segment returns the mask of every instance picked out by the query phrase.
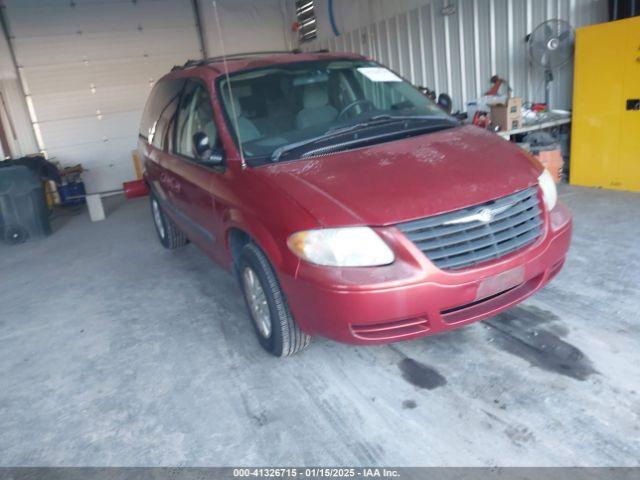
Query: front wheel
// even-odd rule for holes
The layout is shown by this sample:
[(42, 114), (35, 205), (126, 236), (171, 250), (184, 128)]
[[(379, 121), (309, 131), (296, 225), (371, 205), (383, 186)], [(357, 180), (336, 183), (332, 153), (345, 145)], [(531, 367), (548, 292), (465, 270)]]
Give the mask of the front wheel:
[(242, 248), (239, 264), (239, 276), (246, 303), (249, 310), (258, 339), (262, 347), (270, 353), (276, 356), (283, 357), (292, 355), (302, 350), (310, 344), (311, 337), (300, 330), (291, 313), (277, 278), (265, 254), (255, 244), (249, 243)]

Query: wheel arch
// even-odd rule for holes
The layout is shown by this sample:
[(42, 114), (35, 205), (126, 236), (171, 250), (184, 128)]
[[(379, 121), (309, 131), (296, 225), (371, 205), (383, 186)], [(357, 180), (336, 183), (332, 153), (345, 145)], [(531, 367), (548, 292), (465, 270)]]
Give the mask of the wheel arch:
[(226, 247), (230, 253), (233, 270), (237, 270), (238, 262), (241, 250), (247, 243), (251, 242), (257, 245), (265, 254), (274, 268), (280, 267), (282, 263), (282, 253), (278, 244), (271, 233), (259, 220), (255, 219), (251, 221), (244, 217), (242, 222), (233, 222), (225, 232), (225, 241)]

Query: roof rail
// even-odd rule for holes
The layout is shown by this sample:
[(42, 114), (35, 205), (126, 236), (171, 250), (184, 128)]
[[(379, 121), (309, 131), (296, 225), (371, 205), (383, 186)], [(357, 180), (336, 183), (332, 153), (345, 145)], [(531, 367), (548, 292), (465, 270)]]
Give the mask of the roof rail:
[[(328, 53), (329, 49), (322, 49), (308, 52), (304, 52), (299, 49), (292, 49), (294, 50), (272, 51), (261, 51), (237, 53), (226, 55), (226, 59), (240, 59), (250, 57), (254, 57), (270, 55), (283, 54), (319, 53)], [(217, 56), (203, 59), (198, 59), (188, 60), (181, 66), (177, 65), (173, 67), (171, 71), (210, 64), (219, 62), (224, 60), (225, 56)]]

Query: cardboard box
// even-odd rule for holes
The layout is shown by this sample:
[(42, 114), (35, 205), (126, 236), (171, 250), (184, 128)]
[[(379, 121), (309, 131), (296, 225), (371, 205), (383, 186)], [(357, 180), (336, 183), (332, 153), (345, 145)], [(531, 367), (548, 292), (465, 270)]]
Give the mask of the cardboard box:
[(518, 97), (514, 97), (507, 99), (506, 104), (491, 105), (491, 117), (492, 123), (499, 126), (501, 131), (507, 131), (516, 129), (522, 127), (522, 100)]

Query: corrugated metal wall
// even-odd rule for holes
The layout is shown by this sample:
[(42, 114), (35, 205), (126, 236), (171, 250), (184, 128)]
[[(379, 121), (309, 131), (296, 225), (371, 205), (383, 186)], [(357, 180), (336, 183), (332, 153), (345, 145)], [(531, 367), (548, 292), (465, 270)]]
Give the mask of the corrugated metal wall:
[[(110, 189), (133, 177), (130, 153), (135, 146), (140, 112), (153, 82), (173, 66), (201, 55), (191, 0), (7, 0), (6, 12), (33, 126), (39, 137), (39, 147), (66, 165), (80, 162), (90, 169), (86, 177), (90, 191)], [(335, 0), (337, 23), (343, 34), (334, 38), (327, 17), (327, 0), (316, 0), (320, 38), (304, 48), (358, 51), (386, 63), (417, 84), (450, 92), (458, 106), (485, 89), (489, 78), (494, 72), (511, 79), (516, 95), (539, 101), (543, 96), (542, 72), (527, 62), (523, 36), (544, 19), (561, 17), (578, 26), (604, 21), (607, 13), (607, 0)], [(287, 47), (291, 35), (289, 27), (295, 13), (293, 0), (218, 0), (227, 52)], [(25, 118), (19, 86), (5, 49), (0, 48), (1, 92), (15, 123), (17, 153), (31, 153), (35, 148), (29, 118)], [(219, 53), (220, 47), (209, 0), (199, 0), (206, 47), (210, 54)], [(571, 65), (559, 73), (553, 98), (557, 107), (571, 107)], [(442, 15), (446, 3), (455, 6), (453, 15)]]
[[(332, 51), (354, 51), (371, 57), (390, 67), (415, 84), (431, 87), (438, 92), (447, 92), (453, 97), (455, 109), (461, 109), (467, 100), (477, 97), (489, 87), (489, 79), (494, 73), (510, 80), (515, 95), (527, 100), (544, 101), (544, 75), (542, 70), (528, 61), (525, 45), (525, 36), (546, 19), (563, 18), (575, 27), (607, 21), (607, 0), (439, 0), (420, 2), (413, 0), (403, 0), (381, 4), (379, 0), (334, 2), (336, 17), (341, 36), (334, 36), (326, 19), (326, 1), (316, 1), (318, 13), (319, 39), (302, 46), (306, 50), (326, 48)], [(569, 109), (571, 105), (572, 77), (572, 64), (557, 72), (552, 94), (553, 108)], [(345, 11), (350, 8), (360, 8), (357, 27), (351, 24), (357, 21)], [(449, 7), (452, 13), (447, 16), (445, 7)], [(349, 20), (343, 20), (348, 14)]]

